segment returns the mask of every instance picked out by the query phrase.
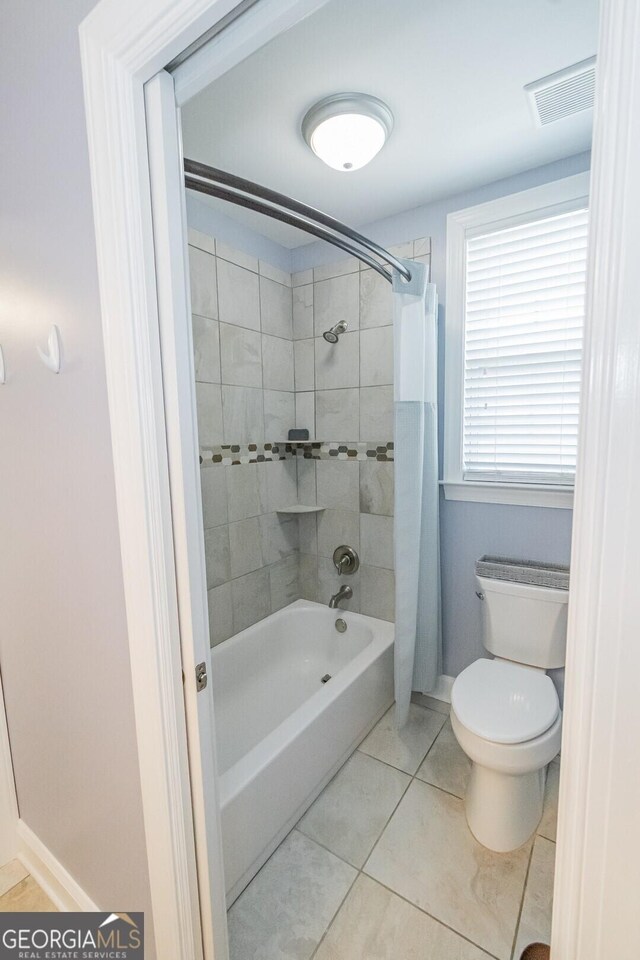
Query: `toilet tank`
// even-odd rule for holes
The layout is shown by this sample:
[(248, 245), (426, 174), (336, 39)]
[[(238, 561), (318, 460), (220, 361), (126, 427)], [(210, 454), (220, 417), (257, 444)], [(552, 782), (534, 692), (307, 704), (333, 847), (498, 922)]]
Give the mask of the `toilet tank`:
[(520, 663), (545, 669), (562, 667), (565, 663), (568, 591), (555, 588), (494, 579), (476, 575), (476, 579), (483, 598), (483, 642), (486, 649), (495, 656)]

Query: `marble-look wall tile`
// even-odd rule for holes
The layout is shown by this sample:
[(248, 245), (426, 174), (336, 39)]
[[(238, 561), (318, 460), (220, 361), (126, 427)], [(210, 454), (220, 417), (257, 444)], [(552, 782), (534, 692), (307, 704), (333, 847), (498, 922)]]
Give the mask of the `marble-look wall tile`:
[(265, 389), (288, 391), (294, 391), (294, 374), (293, 345), (292, 341), (263, 334), (262, 341), (263, 383)]
[(260, 281), (260, 301), (262, 332), (291, 340), (293, 336), (292, 317), (292, 292), (290, 287), (261, 276)]
[(218, 319), (217, 281), (216, 276), (216, 258), (204, 251), (195, 247), (189, 247), (189, 263), (192, 313), (202, 317), (213, 319)]
[(314, 358), (314, 339), (295, 340), (294, 345), (295, 391), (313, 391), (315, 387)]
[(289, 556), (298, 549), (299, 539), (297, 518), (289, 515), (270, 513), (259, 517), (259, 540), (265, 564), (273, 564)]
[(312, 390), (311, 392), (296, 392), (295, 397), (295, 428), (308, 429), (311, 441), (316, 437), (315, 418), (315, 394)]
[(306, 460), (298, 457), (297, 462), (297, 491), (300, 504), (313, 505), (317, 504), (316, 469), (317, 463), (313, 460)]
[(220, 385), (207, 383), (195, 383), (199, 447), (210, 447), (224, 442), (222, 397)]
[(260, 276), (271, 280), (283, 285), (290, 287), (292, 286), (292, 275), (284, 270), (269, 263), (263, 260), (259, 260), (259, 270)]
[(217, 321), (194, 315), (192, 319), (195, 381), (217, 383), (221, 382), (219, 332), (219, 325)]
[(233, 629), (234, 635), (269, 615), (271, 611), (269, 572), (268, 567), (263, 567), (231, 582), (233, 617)]
[(218, 259), (218, 281), (219, 319), (224, 322), (260, 331), (260, 315), (259, 280), (257, 275), (241, 267), (227, 261)]
[(329, 508), (318, 514), (318, 552), (320, 556), (331, 558), (335, 549), (342, 544), (346, 544), (360, 552), (360, 514), (349, 510)]
[(227, 523), (229, 518), (228, 511), (226, 481), (225, 475), (227, 471), (211, 466), (203, 466), (200, 471), (203, 517), (203, 523), (205, 529)]
[(231, 571), (229, 537), (229, 529), (227, 525), (223, 525), (205, 530), (204, 535), (207, 588), (210, 589), (217, 586), (231, 579)]
[(264, 437), (274, 441), (287, 439), (289, 430), (295, 426), (295, 394), (292, 392), (264, 390)]
[(263, 559), (260, 532), (260, 518), (255, 517), (229, 524), (229, 532), (231, 567), (231, 578), (240, 577), (265, 565), (268, 561)]
[(394, 510), (394, 464), (372, 460), (361, 462), (359, 466), (360, 494), (360, 511), (364, 513), (393, 516)]
[[(316, 391), (316, 438), (322, 440), (338, 439), (348, 441), (358, 440), (360, 436), (360, 397), (358, 388), (321, 391)], [(366, 426), (373, 426), (370, 416), (366, 420)]]
[(219, 258), (237, 265), (245, 269), (254, 273), (258, 272), (259, 267), (257, 258), (250, 255), (231, 246), (223, 241), (216, 240), (216, 253)]
[(303, 286), (294, 288), (293, 293), (293, 339), (304, 339), (314, 337), (313, 306), (313, 295), (314, 289), (313, 284), (310, 283)]
[(359, 328), (359, 273), (354, 273), (314, 283), (314, 323), (316, 336), (321, 336), (323, 332), (340, 321), (346, 321), (350, 332)]
[(393, 383), (394, 373), (393, 327), (387, 326), (362, 330), (360, 336), (360, 385), (364, 387), (389, 384)]
[(393, 386), (379, 386), (377, 387), (364, 387), (360, 389), (359, 405), (360, 427), (360, 438), (365, 439), (373, 437), (379, 437), (384, 438), (393, 436), (394, 417), (393, 402)]
[(393, 518), (389, 517), (370, 514), (361, 514), (361, 556), (362, 562), (370, 566), (382, 567), (388, 569), (394, 568)]
[(313, 269), (312, 268), (304, 270), (292, 274), (292, 286), (295, 288), (304, 285), (309, 285), (313, 283)]
[(188, 243), (189, 245), (200, 249), (213, 255), (215, 255), (215, 239), (209, 235), (201, 232), (189, 226), (188, 231)]
[(323, 265), (314, 268), (313, 275), (314, 281), (317, 282), (349, 274), (358, 273), (360, 266), (360, 261), (354, 257), (348, 257), (337, 261)]
[(293, 554), (269, 566), (271, 610), (272, 614), (300, 598), (299, 569), (298, 554)]
[(297, 465), (294, 459), (276, 461), (261, 465), (261, 469), (265, 471), (267, 486), (268, 512), (274, 512), (297, 503)]
[(318, 551), (317, 526), (317, 514), (308, 514), (302, 515), (298, 518), (298, 526), (299, 548), (300, 552), (306, 554), (313, 554), (317, 555)]
[(222, 474), (226, 479), (228, 510), (229, 521), (236, 521), (258, 516), (268, 511), (267, 480), (264, 464), (243, 464), (242, 466), (227, 468), (214, 466), (210, 471)]
[(368, 270), (361, 273), (360, 294), (360, 325), (362, 329), (390, 325), (393, 319), (393, 305), (391, 288), (389, 284), (383, 277), (373, 270)]
[(223, 322), (220, 326), (220, 346), (222, 381), (224, 384), (254, 387), (262, 387), (262, 345), (260, 332), (255, 331)]
[(316, 461), (317, 502), (323, 506), (343, 509), (359, 513), (359, 462), (340, 461), (330, 459)]
[(210, 644), (211, 648), (232, 636), (233, 632), (233, 623), (231, 589), (230, 581), (208, 591), (208, 608)]
[(321, 390), (352, 387), (359, 387), (360, 375), (359, 371), (360, 337), (359, 331), (345, 333), (340, 336), (338, 343), (334, 344), (329, 343), (321, 337), (315, 339), (315, 377), (316, 389)]
[(224, 437), (224, 443), (236, 443), (259, 442), (265, 439), (264, 430), (263, 390), (256, 388), (223, 385), (222, 390)]
[(395, 578), (392, 570), (367, 565), (363, 563), (360, 568), (361, 606), (361, 612), (367, 615), (391, 622), (395, 621)]

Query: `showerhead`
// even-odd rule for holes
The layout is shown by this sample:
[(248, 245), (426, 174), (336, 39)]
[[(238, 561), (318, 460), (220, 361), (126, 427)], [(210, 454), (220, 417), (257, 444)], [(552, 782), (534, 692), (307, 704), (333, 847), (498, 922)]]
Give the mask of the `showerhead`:
[(347, 330), (347, 323), (344, 321), (340, 321), (331, 328), (322, 334), (323, 338), (329, 343), (334, 344), (338, 342), (339, 336)]

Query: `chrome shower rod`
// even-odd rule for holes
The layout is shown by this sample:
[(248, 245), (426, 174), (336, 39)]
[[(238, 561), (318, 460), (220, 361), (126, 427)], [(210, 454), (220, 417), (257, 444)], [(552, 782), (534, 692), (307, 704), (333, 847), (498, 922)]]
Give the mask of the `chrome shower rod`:
[(389, 282), (393, 281), (391, 273), (370, 254), (375, 255), (395, 269), (407, 280), (411, 279), (411, 272), (402, 262), (376, 243), (337, 220), (316, 209), (263, 186), (229, 173), (189, 159), (184, 160), (186, 188), (216, 197), (264, 214), (324, 240), (354, 256), (381, 274)]

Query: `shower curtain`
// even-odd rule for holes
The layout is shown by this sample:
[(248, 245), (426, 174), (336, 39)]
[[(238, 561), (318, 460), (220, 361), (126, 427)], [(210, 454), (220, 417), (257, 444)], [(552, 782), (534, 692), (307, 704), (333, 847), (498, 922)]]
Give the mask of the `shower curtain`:
[(394, 400), (395, 422), (394, 453), (395, 465), (394, 532), (396, 620), (394, 656), (395, 672), (396, 724), (400, 728), (407, 723), (412, 689), (425, 693), (433, 689), (441, 670), (441, 634), (438, 485), (437, 392), (437, 298), (435, 285), (428, 283), (428, 266), (414, 261), (404, 261), (411, 271), (412, 279), (407, 283), (396, 270), (393, 279), (394, 323)]

